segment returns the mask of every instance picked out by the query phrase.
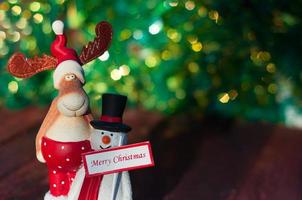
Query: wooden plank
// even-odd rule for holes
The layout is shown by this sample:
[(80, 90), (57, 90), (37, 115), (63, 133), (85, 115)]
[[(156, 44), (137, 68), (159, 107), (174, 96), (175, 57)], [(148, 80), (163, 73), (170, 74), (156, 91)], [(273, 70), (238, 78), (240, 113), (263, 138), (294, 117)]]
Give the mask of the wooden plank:
[(252, 163), (251, 168), (245, 176), (244, 181), (241, 185), (236, 195), (232, 195), (234, 200), (248, 199), (271, 200), (271, 199), (278, 200), (290, 199), (291, 200), (298, 200), (302, 199), (302, 194), (301, 190), (302, 184), (301, 174), (302, 164), (302, 130), (288, 129), (279, 125), (274, 128), (274, 134), (269, 139), (256, 160)]
[(0, 147), (0, 189), (0, 193), (1, 199), (42, 199), (44, 194), (48, 190), (47, 181), (47, 169), (45, 165), (38, 162), (35, 157), (35, 137), (38, 130), (45, 111), (41, 109), (33, 108), (28, 108), (17, 112), (12, 112), (8, 114), (9, 118), (5, 120), (5, 125), (1, 127), (1, 136), (0, 138), (2, 143)]
[(38, 130), (39, 126), (36, 125), (36, 128), (31, 129), (33, 130), (29, 130), (24, 134), (20, 134), (12, 140), (11, 141), (0, 146), (0, 164), (1, 162), (0, 169), (0, 179), (9, 174), (14, 172), (14, 171), (19, 168), (23, 166), (22, 165), (35, 157), (35, 137), (36, 133)]
[[(205, 122), (201, 123), (190, 118), (188, 120), (184, 119), (178, 119), (173, 122), (169, 121), (170, 125), (161, 125), (161, 131), (158, 130), (157, 136), (153, 141), (156, 168), (149, 173), (145, 173), (143, 178), (135, 177), (139, 172), (135, 172), (134, 180), (139, 181), (139, 185), (135, 184), (136, 190), (139, 191), (145, 188), (153, 188), (149, 191), (136, 193), (138, 199), (147, 196), (151, 199), (181, 200), (182, 199), (206, 199), (225, 200), (237, 190), (239, 184), (243, 182), (246, 172), (250, 170), (250, 165), (256, 160), (259, 154), (272, 134), (273, 126), (262, 124), (246, 124), (240, 125), (229, 122)], [(168, 133), (170, 138), (164, 139)], [(149, 180), (143, 184), (145, 179)], [(181, 123), (181, 127), (176, 125)]]
[(19, 111), (15, 111), (7, 112), (6, 110), (2, 110), (1, 113), (2, 122), (0, 128), (0, 144), (4, 143), (8, 140), (12, 139), (19, 134), (26, 133), (28, 129), (30, 129), (38, 124), (41, 124), (44, 117), (45, 117), (46, 113), (46, 109), (43, 109), (34, 107), (30, 107)]
[(47, 173), (47, 169), (45, 165), (38, 163), (37, 159), (32, 159), (27, 162), (22, 164), (20, 168), (16, 169), (15, 171), (5, 178), (1, 179), (0, 186), (0, 193), (1, 199), (22, 199), (39, 200), (43, 199), (44, 194), (48, 191)]
[[(182, 173), (181, 178), (174, 189), (164, 196), (164, 200), (197, 199), (237, 200), (282, 200), (286, 199), (297, 200), (301, 199), (302, 195), (301, 189), (302, 183), (301, 177), (302, 161), (302, 137), (301, 130), (290, 129), (280, 126), (274, 126), (256, 123), (258, 124), (246, 124), (233, 127), (231, 131), (225, 130), (219, 134), (207, 135), (203, 140), (198, 151), (195, 161), (193, 161), (190, 168)], [(187, 151), (188, 155), (191, 152)]]
[[(203, 121), (189, 117), (185, 115), (172, 118), (161, 121), (161, 117), (141, 117), (149, 113), (132, 111), (125, 118), (134, 129), (130, 136), (130, 141), (134, 142), (150, 138), (155, 159), (156, 167), (130, 172), (133, 186), (134, 198), (147, 200), (160, 199), (172, 200), (187, 199), (248, 200), (252, 199), (267, 200), (282, 200), (286, 199), (297, 200), (302, 198), (302, 194), (300, 190), (302, 186), (301, 174), (302, 164), (302, 137), (301, 130), (288, 129), (281, 126), (274, 126), (267, 124), (255, 123), (251, 124), (237, 123), (233, 124), (229, 121), (220, 122), (215, 120)], [(27, 131), (14, 129), (16, 132), (4, 140), (0, 147), (0, 199), (42, 199), (44, 194), (48, 190), (47, 181), (47, 169), (45, 165), (39, 163), (35, 159), (34, 139), (41, 122), (31, 121), (32, 125), (27, 127)], [(32, 111), (26, 112), (33, 114), (38, 114)], [(14, 121), (11, 126), (16, 126)]]

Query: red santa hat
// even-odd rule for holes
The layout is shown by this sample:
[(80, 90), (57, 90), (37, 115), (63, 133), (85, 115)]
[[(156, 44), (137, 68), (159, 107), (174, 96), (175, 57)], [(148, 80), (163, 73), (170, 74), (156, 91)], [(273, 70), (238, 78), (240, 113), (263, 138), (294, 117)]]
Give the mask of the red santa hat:
[(62, 21), (58, 20), (57, 20), (53, 22), (52, 27), (53, 30), (56, 35), (56, 37), (54, 41), (51, 46), (51, 51), (52, 55), (56, 57), (58, 60), (58, 64), (53, 74), (54, 87), (59, 90), (59, 85), (61, 80), (65, 75), (70, 73), (75, 74), (78, 79), (84, 84), (85, 82), (84, 73), (83, 69), (79, 63), (80, 63), (80, 61), (76, 52), (74, 49), (68, 48), (66, 47), (67, 39), (65, 35), (63, 33), (64, 25)]

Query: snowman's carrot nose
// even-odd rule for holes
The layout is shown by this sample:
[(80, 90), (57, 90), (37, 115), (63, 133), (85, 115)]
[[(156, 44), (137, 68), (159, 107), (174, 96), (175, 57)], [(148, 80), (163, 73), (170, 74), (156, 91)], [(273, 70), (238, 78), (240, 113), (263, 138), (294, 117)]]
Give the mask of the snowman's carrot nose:
[(109, 144), (111, 142), (111, 138), (108, 136), (106, 135), (102, 137), (102, 142), (105, 144)]

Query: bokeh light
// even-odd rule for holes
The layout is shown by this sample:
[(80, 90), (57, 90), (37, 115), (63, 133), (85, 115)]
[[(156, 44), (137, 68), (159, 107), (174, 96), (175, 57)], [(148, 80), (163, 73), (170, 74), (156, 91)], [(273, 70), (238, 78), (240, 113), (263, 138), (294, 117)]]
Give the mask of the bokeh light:
[[(248, 9), (244, 10), (235, 2), (227, 5), (222, 2), (203, 2), (192, 0), (164, 0), (147, 0), (143, 3), (133, 2), (122, 3), (114, 0), (110, 4), (90, 3), (80, 3), (76, 1), (57, 0), (53, 1), (27, 1), (9, 0), (0, 2), (0, 61), (1, 65), (0, 82), (4, 86), (0, 93), (0, 101), (5, 105), (11, 105), (18, 100), (23, 106), (35, 101), (47, 105), (55, 94), (52, 84), (50, 71), (26, 80), (26, 84), (12, 78), (5, 68), (7, 61), (14, 51), (22, 51), (29, 59), (35, 55), (50, 54), (50, 47), (54, 37), (50, 24), (57, 18), (64, 20), (68, 39), (68, 45), (80, 53), (82, 47), (94, 38), (95, 26), (99, 21), (106, 20), (112, 23), (114, 33), (110, 49), (93, 61), (83, 66), (87, 77), (85, 88), (92, 99), (99, 100), (104, 92), (116, 92), (126, 94), (132, 106), (141, 105), (146, 108), (168, 113), (178, 112), (187, 107), (200, 112), (219, 112), (232, 116), (237, 116), (250, 119), (266, 119), (272, 121), (281, 121), (285, 119), (285, 108), (289, 104), (298, 110), (302, 93), (299, 86), (301, 82), (301, 61), (299, 51), (299, 43), (296, 36), (300, 34), (301, 19), (291, 6), (280, 10), (278, 3), (266, 2), (254, 5), (255, 13)], [(249, 110), (262, 110), (264, 114), (254, 114)], [(30, 89), (38, 84), (37, 93)], [(40, 94), (43, 93), (43, 100), (37, 100)], [(264, 7), (269, 9), (262, 11)]]

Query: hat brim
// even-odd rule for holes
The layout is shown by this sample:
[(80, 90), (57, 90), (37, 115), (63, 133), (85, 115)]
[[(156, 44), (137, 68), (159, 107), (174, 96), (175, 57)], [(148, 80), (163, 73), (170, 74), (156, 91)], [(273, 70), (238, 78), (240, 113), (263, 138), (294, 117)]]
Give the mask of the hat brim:
[(96, 120), (92, 120), (90, 123), (94, 128), (98, 129), (102, 129), (107, 131), (118, 132), (126, 132), (126, 133), (130, 131), (131, 129), (132, 128), (127, 125), (122, 123), (120, 123), (108, 122)]

